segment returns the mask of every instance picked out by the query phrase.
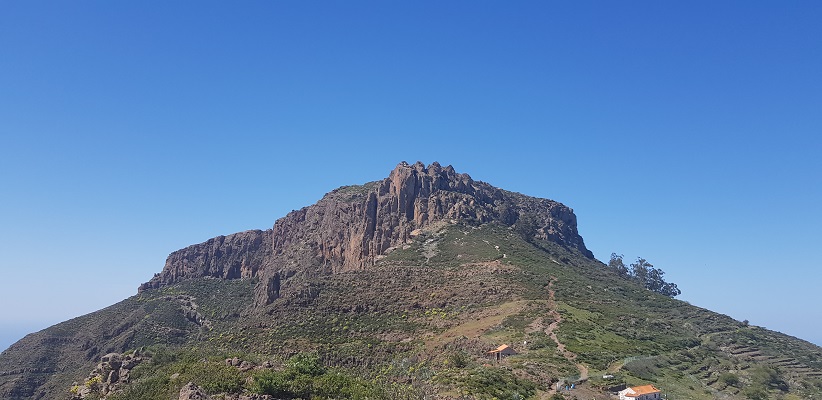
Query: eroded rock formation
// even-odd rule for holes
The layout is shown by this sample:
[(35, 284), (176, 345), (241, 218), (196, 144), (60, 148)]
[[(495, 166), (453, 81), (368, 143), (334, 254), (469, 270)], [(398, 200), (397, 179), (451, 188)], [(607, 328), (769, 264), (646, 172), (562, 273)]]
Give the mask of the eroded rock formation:
[(526, 234), (576, 249), (592, 258), (577, 230), (576, 217), (570, 208), (555, 201), (535, 198), (501, 190), (483, 182), (473, 180), (469, 175), (456, 172), (452, 166), (443, 167), (435, 162), (427, 167), (419, 162), (412, 165), (402, 162), (385, 179), (360, 186), (341, 187), (327, 194), (315, 204), (292, 212), (275, 222), (273, 228), (265, 231), (254, 230), (214, 238), (172, 253), (168, 258), (163, 271), (141, 286), (140, 290), (162, 287), (185, 279), (207, 276), (228, 279), (259, 276), (258, 303), (268, 304), (279, 295), (280, 285), (292, 276), (327, 274), (368, 267), (390, 248), (411, 240), (413, 231), (439, 221), (471, 223), (477, 224), (495, 221), (509, 226), (530, 225)]
[(114, 392), (130, 381), (130, 371), (145, 359), (139, 350), (131, 354), (110, 353), (103, 356), (97, 366), (89, 375), (83, 383), (79, 383), (75, 382), (71, 389), (72, 397), (73, 400), (82, 400), (90, 397), (99, 398), (104, 398), (109, 394)]

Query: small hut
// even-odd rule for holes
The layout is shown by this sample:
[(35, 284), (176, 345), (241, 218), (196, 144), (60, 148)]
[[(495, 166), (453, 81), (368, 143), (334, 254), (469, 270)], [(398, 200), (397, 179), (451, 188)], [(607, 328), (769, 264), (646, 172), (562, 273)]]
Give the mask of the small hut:
[(487, 352), (486, 354), (493, 358), (495, 358), (498, 362), (502, 358), (512, 355), (518, 354), (510, 347), (504, 343), (497, 348), (493, 350)]

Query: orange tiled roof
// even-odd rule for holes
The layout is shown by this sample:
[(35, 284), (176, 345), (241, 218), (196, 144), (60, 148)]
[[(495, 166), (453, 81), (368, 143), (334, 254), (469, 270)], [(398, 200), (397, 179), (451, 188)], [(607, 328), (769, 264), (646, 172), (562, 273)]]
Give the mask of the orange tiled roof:
[(634, 392), (624, 396), (631, 397), (636, 397), (641, 395), (648, 394), (659, 393), (660, 391), (652, 385), (646, 385), (642, 386), (634, 387), (629, 388)]
[(503, 351), (509, 348), (509, 346), (505, 344), (501, 345), (497, 348), (497, 349), (489, 351), (488, 353), (495, 353)]

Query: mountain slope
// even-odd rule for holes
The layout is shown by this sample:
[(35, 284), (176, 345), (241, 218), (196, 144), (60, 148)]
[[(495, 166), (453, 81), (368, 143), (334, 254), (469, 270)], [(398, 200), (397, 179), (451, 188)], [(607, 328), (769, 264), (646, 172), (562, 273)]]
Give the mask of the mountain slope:
[[(614, 274), (592, 256), (577, 232), (574, 213), (562, 204), (500, 190), (435, 163), (428, 167), (401, 163), (386, 180), (336, 189), (312, 206), (288, 214), (267, 231), (250, 231), (213, 239), (170, 254), (163, 271), (141, 287), (138, 294), (108, 308), (29, 335), (0, 355), (0, 398), (69, 398), (71, 386), (97, 388), (90, 373), (105, 354), (138, 350), (145, 361), (133, 368), (127, 381), (100, 376), (103, 390), (115, 389), (109, 398), (174, 398), (189, 380), (213, 393), (263, 390), (260, 384), (289, 376), (289, 382), (307, 382), (302, 395), (322, 395), (333, 379), (345, 381), (336, 394), (354, 388), (377, 398), (416, 398), (433, 393), (437, 398), (547, 396), (558, 382), (578, 382), (577, 392), (589, 398), (607, 398), (605, 387), (652, 382), (678, 398), (754, 398), (759, 395), (817, 397), (822, 390), (822, 349), (809, 343), (739, 322), (729, 318), (646, 290)], [(312, 353), (327, 370), (313, 375), (294, 369), (293, 357)], [(485, 353), (502, 344), (510, 344), (518, 354), (496, 362)], [(226, 365), (223, 359), (243, 359), (256, 370)], [(295, 396), (298, 389), (290, 385), (285, 392)]]

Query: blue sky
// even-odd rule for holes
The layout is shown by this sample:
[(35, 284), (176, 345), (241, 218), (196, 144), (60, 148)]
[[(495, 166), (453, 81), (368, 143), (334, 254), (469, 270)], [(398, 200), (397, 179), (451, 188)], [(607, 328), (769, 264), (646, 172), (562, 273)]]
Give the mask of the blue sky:
[(487, 2), (483, 1), (345, 2), (57, 2), (0, 2), (0, 274), (0, 349), (29, 332), (107, 306), (130, 295), (162, 267), (167, 253), (221, 234), (268, 227), (287, 212), (310, 204), (335, 187), (381, 179), (400, 161), (441, 162), (499, 187), (563, 202), (576, 210), (580, 232), (598, 259), (606, 261), (611, 252), (623, 253), (629, 262), (640, 255), (664, 270), (690, 303), (822, 344), (822, 311), (818, 307), (822, 188), (822, 2), (723, 2)]

